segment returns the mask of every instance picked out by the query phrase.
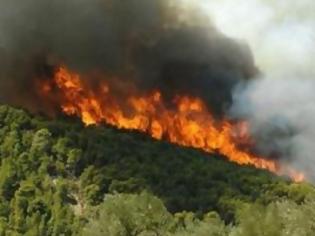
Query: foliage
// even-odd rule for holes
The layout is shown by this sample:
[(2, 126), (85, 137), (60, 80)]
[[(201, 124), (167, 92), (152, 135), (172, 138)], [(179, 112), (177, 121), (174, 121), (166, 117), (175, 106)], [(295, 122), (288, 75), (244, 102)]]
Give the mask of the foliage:
[(105, 202), (99, 207), (94, 218), (86, 227), (83, 234), (86, 235), (93, 235), (97, 236), (106, 235), (119, 235), (123, 236), (134, 235), (165, 235), (171, 226), (172, 222), (172, 217), (170, 213), (168, 213), (162, 202), (158, 198), (154, 197), (147, 193), (144, 192), (139, 195), (124, 194), (112, 195), (106, 196)]
[[(21, 110), (5, 106), (0, 106), (0, 235), (74, 235), (87, 234), (92, 231), (97, 235), (207, 235), (228, 235), (237, 236), (267, 231), (270, 235), (289, 231), (291, 235), (308, 235), (314, 228), (314, 200), (315, 190), (311, 184), (294, 184), (284, 178), (274, 176), (269, 172), (231, 163), (218, 154), (209, 154), (193, 149), (175, 146), (165, 142), (153, 140), (142, 134), (135, 132), (127, 132), (104, 125), (96, 127), (85, 127), (75, 118), (61, 118), (54, 120), (33, 116)], [(290, 209), (291, 215), (285, 209)]]
[(267, 235), (274, 236), (284, 236), (288, 235), (293, 236), (310, 236), (314, 235), (315, 229), (315, 202), (314, 199), (299, 205), (292, 201), (287, 200), (278, 202), (271, 203), (267, 206), (257, 205), (251, 205), (241, 211), (238, 217), (239, 225), (235, 228), (231, 234), (231, 236), (250, 236), (254, 235), (261, 236)]
[(289, 200), (285, 200), (271, 203), (266, 206), (258, 204), (249, 204), (243, 208), (240, 208), (237, 217), (237, 224), (233, 226), (225, 224), (214, 211), (204, 215), (203, 219), (198, 219), (195, 214), (187, 212), (178, 213), (174, 215), (169, 214), (160, 200), (146, 193), (138, 195), (123, 194), (113, 195), (106, 198), (104, 203), (98, 208), (96, 216), (92, 216), (90, 222), (84, 227), (83, 236), (101, 236), (105, 235), (118, 236), (124, 236), (149, 235), (156, 236), (160, 235), (171, 236), (264, 236), (313, 236), (315, 231), (315, 200), (309, 200), (301, 205)]

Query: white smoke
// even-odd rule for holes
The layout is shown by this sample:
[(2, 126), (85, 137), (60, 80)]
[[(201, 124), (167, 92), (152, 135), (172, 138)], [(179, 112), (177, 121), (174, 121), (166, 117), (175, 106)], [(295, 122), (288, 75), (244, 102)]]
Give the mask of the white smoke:
[(232, 116), (249, 120), (253, 134), (260, 141), (258, 149), (265, 154), (270, 155), (276, 154), (281, 157), (282, 161), (289, 162), (295, 167), (309, 174), (309, 178), (314, 179), (315, 161), (315, 37), (315, 1), (309, 0), (197, 0), (198, 4), (209, 16), (223, 33), (235, 38), (246, 41), (250, 46), (255, 57), (256, 63), (262, 72), (261, 78), (239, 86), (234, 92), (234, 104), (231, 110)]

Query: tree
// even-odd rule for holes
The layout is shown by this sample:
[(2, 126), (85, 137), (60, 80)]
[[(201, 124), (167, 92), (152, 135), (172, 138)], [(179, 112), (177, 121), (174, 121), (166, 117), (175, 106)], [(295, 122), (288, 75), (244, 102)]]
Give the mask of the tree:
[(258, 205), (248, 205), (245, 209), (241, 210), (238, 216), (238, 226), (234, 228), (231, 236), (271, 236), (310, 236), (314, 235), (315, 229), (315, 201), (313, 200), (307, 202), (306, 204), (300, 205), (292, 201), (286, 200), (287, 201), (274, 202), (266, 206)]
[(167, 211), (162, 202), (162, 201), (146, 192), (142, 192), (140, 195), (125, 194), (107, 195), (103, 204), (102, 203), (97, 212), (85, 228), (82, 235), (91, 236), (100, 236), (109, 235), (113, 236), (160, 235), (166, 235), (166, 233), (172, 225), (173, 220), (171, 214)]
[(39, 157), (42, 155), (44, 155), (49, 151), (51, 144), (51, 133), (46, 129), (39, 129), (35, 134), (33, 138), (31, 146), (30, 151), (31, 154)]
[(193, 213), (182, 212), (184, 213), (179, 213), (175, 214), (176, 228), (175, 233), (170, 233), (169, 236), (196, 236), (194, 235), (203, 236), (228, 236), (229, 228), (225, 226), (224, 222), (220, 218), (220, 217), (216, 212), (211, 212), (205, 215), (203, 220), (199, 220)]

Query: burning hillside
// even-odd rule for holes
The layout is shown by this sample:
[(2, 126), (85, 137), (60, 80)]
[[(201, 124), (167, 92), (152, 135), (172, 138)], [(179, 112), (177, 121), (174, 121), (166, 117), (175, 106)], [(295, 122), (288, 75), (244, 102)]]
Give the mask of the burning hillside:
[(174, 96), (170, 106), (166, 104), (160, 91), (154, 91), (145, 95), (135, 95), (131, 94), (125, 99), (119, 99), (112, 93), (112, 89), (104, 79), (100, 81), (95, 90), (83, 81), (78, 74), (71, 72), (64, 67), (61, 67), (56, 70), (52, 81), (46, 81), (40, 85), (39, 93), (42, 98), (51, 102), (59, 105), (63, 112), (69, 115), (74, 115), (79, 116), (86, 125), (99, 124), (104, 122), (119, 128), (137, 130), (148, 134), (157, 139), (164, 139), (179, 145), (203, 149), (205, 152), (218, 152), (226, 157), (231, 161), (243, 165), (252, 165), (257, 168), (266, 169), (275, 173), (280, 174), (288, 175), (296, 181), (303, 181), (304, 175), (295, 171), (289, 167), (281, 165), (275, 161), (262, 158), (240, 148), (241, 145), (252, 145), (252, 141), (249, 136), (248, 128), (246, 122), (230, 122), (226, 120), (217, 121), (213, 116), (203, 101), (199, 98), (188, 96)]
[(315, 0), (216, 0), (0, 0), (0, 235), (182, 235), (220, 235), (229, 236), (258, 235), (315, 235), (315, 123), (315, 25)]
[[(225, 36), (201, 11), (184, 1), (176, 0), (169, 1), (165, 0), (154, 1), (140, 0), (121, 1), (109, 0), (74, 1), (44, 1), (34, 0), (22, 1), (12, 0), (3, 7), (0, 2), (1, 15), (0, 71), (1, 102), (25, 107), (34, 112), (43, 112), (47, 114), (55, 114), (62, 110), (65, 114), (79, 116), (86, 125), (105, 123), (121, 128), (141, 131), (157, 139), (161, 139), (181, 145), (203, 149), (207, 152), (219, 152), (232, 161), (243, 165), (248, 164), (280, 174), (288, 175), (297, 181), (303, 180), (305, 176), (294, 169), (290, 164), (297, 151), (291, 151), (290, 141), (283, 145), (282, 141), (297, 137), (296, 133), (278, 132), (271, 124), (267, 129), (264, 123), (253, 131), (250, 126), (262, 117), (260, 112), (255, 112), (255, 119), (247, 118), (247, 109), (256, 110), (249, 106), (242, 106), (245, 99), (233, 100), (236, 87), (256, 81), (261, 74), (255, 63), (251, 50), (246, 43)], [(231, 106), (239, 116), (230, 116)], [(235, 106), (236, 102), (241, 104), (241, 109)], [(308, 173), (305, 168), (296, 168)], [(275, 117), (269, 116), (267, 121)], [(11, 18), (17, 15), (21, 18)]]

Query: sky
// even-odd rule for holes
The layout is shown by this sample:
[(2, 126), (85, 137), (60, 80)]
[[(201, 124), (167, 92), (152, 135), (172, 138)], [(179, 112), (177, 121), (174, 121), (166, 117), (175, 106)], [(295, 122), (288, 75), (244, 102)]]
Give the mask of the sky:
[[(255, 58), (255, 62), (261, 72), (261, 77), (246, 84), (241, 84), (234, 90), (234, 103), (230, 111), (231, 115), (238, 118), (246, 119), (250, 124), (252, 134), (258, 141), (258, 148), (263, 154), (268, 155), (272, 153), (277, 153), (282, 161), (289, 162), (295, 167), (307, 173), (312, 173), (315, 169), (315, 147), (313, 143), (315, 139), (315, 15), (315, 1), (309, 0), (226, 0), (204, 0), (192, 1), (187, 0), (190, 4), (194, 4), (205, 13), (208, 17), (224, 34), (245, 42), (249, 45)], [(310, 174), (309, 178), (314, 180), (314, 176)]]

